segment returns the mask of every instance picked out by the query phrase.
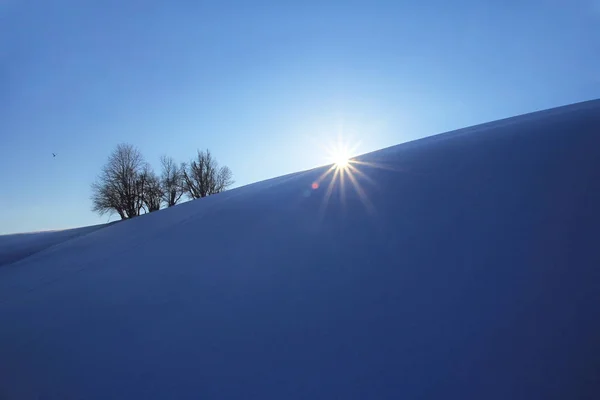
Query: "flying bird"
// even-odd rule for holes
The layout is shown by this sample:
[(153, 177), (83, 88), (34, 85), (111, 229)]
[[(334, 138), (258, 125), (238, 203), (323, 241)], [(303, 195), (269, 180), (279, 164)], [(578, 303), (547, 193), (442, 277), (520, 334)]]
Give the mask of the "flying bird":
[(56, 157), (56, 154), (54, 153), (52, 153), (53, 157)]

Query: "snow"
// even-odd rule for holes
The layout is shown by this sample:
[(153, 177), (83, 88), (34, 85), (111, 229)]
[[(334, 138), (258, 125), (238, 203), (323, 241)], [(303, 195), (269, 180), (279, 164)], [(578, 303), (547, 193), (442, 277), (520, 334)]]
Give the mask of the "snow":
[(97, 225), (79, 228), (53, 231), (29, 232), (29, 233), (6, 235), (0, 235), (0, 266), (15, 262), (50, 247), (73, 238), (92, 232), (105, 226), (104, 224)]
[(598, 338), (600, 334), (600, 251), (598, 229), (600, 222), (600, 101), (592, 101), (460, 130), (389, 148), (359, 157), (356, 191), (350, 179), (336, 185), (324, 207), (331, 174), (314, 190), (310, 188), (327, 167), (265, 181), (86, 233), (0, 268), (0, 399), (130, 398), (275, 399), (426, 399), (430, 398), (503, 399), (597, 398), (600, 392)]

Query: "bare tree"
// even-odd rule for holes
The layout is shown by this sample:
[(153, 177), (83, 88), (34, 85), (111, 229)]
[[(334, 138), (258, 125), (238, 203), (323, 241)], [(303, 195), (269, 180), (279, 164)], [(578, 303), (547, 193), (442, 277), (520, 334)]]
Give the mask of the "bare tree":
[(222, 192), (228, 188), (234, 183), (231, 170), (227, 166), (219, 167), (218, 163), (209, 150), (204, 151), (198, 151), (196, 159), (191, 161), (189, 165), (183, 164), (182, 170), (184, 181), (184, 187), (189, 197), (195, 199)]
[(122, 219), (131, 218), (140, 214), (144, 204), (143, 194), (145, 189), (146, 180), (143, 174), (145, 163), (139, 150), (130, 144), (119, 144), (110, 156), (100, 175), (92, 185), (92, 199), (93, 205), (92, 210), (102, 215), (109, 213), (117, 212)]
[(106, 182), (102, 182), (102, 178), (99, 178), (98, 181), (92, 184), (92, 200), (93, 204), (92, 211), (99, 213), (100, 215), (111, 214), (116, 211), (122, 219), (127, 219), (121, 196), (118, 194), (113, 185)]
[(163, 191), (160, 180), (151, 168), (147, 163), (140, 177), (139, 182), (141, 186), (139, 190), (142, 195), (143, 203), (149, 213), (160, 210), (163, 196)]
[(185, 192), (184, 187), (184, 182), (183, 173), (181, 167), (177, 166), (173, 158), (172, 157), (162, 156), (161, 159), (162, 172), (161, 177), (161, 183), (163, 194), (163, 200), (167, 205), (169, 207), (176, 205), (179, 201)]
[(231, 170), (226, 166), (224, 166), (219, 168), (215, 176), (213, 184), (211, 189), (212, 193), (219, 193), (224, 191), (230, 187), (234, 183), (233, 178), (233, 174)]

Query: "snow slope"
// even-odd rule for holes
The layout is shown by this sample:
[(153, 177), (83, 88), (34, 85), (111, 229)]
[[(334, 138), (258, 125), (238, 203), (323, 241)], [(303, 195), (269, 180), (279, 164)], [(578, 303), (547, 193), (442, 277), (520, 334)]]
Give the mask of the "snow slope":
[(79, 236), (92, 232), (105, 226), (104, 224), (85, 227), (54, 231), (47, 231), (18, 234), (4, 235), (0, 235), (0, 267), (7, 264), (20, 260), (45, 249)]
[(52, 247), (0, 269), (0, 399), (165, 399), (579, 399), (600, 397), (600, 244), (600, 101), (593, 101), (469, 128), (389, 148), (359, 157), (356, 191), (351, 180), (338, 181), (324, 207), (331, 174), (314, 191), (311, 186), (327, 168), (306, 171), (252, 185), (110, 226)]

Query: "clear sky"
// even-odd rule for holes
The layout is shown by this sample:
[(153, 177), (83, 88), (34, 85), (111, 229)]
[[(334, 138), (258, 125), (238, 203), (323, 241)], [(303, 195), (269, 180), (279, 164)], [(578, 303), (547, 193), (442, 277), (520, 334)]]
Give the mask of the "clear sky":
[(600, 97), (600, 0), (486, 1), (349, 1), (170, 1), (0, 0), (0, 233), (69, 228), (108, 221), (91, 213), (90, 186), (115, 145), (124, 141), (136, 145), (157, 169), (161, 153), (189, 162), (198, 148), (209, 148), (220, 162), (232, 168), (238, 186), (327, 163), (321, 144), (334, 141), (340, 131), (351, 144), (359, 140), (358, 154), (449, 130), (527, 112)]

